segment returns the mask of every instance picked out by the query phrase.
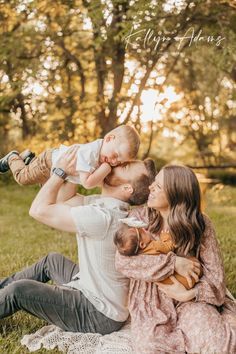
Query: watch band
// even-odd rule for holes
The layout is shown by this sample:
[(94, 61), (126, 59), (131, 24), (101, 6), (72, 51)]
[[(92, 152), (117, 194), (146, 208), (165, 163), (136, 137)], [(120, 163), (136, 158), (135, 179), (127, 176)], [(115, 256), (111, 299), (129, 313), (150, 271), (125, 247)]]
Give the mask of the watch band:
[(61, 168), (54, 167), (52, 170), (53, 174), (54, 174), (63, 179), (64, 180), (66, 179), (67, 175), (63, 169)]

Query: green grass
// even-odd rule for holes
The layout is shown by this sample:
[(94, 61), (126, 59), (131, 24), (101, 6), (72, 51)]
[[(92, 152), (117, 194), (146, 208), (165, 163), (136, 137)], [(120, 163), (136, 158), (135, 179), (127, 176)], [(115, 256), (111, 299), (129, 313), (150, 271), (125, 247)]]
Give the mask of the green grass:
[(206, 211), (209, 216), (212, 220), (216, 229), (217, 237), (219, 241), (224, 261), (224, 264), (226, 275), (227, 286), (236, 298), (236, 245), (235, 241), (236, 219), (236, 187), (224, 186), (220, 184), (214, 187), (208, 191), (206, 199)]
[[(1, 197), (0, 210), (0, 278), (8, 275), (29, 265), (38, 260), (43, 256), (52, 251), (60, 252), (76, 262), (77, 256), (76, 241), (73, 235), (53, 230), (38, 223), (28, 216), (29, 207), (39, 187), (21, 187), (11, 184), (0, 183), (0, 193)], [(235, 282), (236, 274), (236, 244), (234, 241), (234, 236), (236, 228), (236, 187), (222, 187), (222, 186), (210, 190), (207, 194), (206, 202), (207, 206), (206, 211), (213, 221), (216, 228), (223, 255), (227, 279), (227, 284), (230, 290), (236, 295), (236, 286)], [(29, 351), (20, 345), (20, 340), (24, 334), (32, 333), (46, 323), (30, 315), (20, 312), (9, 318), (0, 321), (0, 353), (13, 354), (23, 354)], [(57, 350), (47, 351), (42, 349), (35, 353), (60, 353)]]
[[(0, 279), (33, 263), (51, 251), (60, 252), (76, 262), (77, 258), (77, 247), (74, 235), (56, 231), (33, 220), (28, 214), (29, 207), (39, 187), (20, 187), (17, 185), (6, 185), (0, 184), (0, 192), (1, 196), (0, 209)], [(9, 318), (0, 321), (0, 353), (19, 354), (29, 353), (28, 350), (20, 345), (20, 340), (24, 334), (29, 334), (46, 324), (46, 323), (30, 315), (20, 312)], [(50, 351), (40, 350), (35, 353), (60, 353), (56, 350)]]

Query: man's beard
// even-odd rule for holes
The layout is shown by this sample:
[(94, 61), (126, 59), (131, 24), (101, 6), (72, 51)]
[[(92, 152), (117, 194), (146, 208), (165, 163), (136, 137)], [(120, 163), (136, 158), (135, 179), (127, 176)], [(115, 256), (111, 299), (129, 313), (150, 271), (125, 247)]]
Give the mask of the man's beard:
[(117, 176), (116, 175), (115, 170), (114, 172), (115, 168), (114, 168), (106, 177), (104, 180), (104, 183), (109, 186), (112, 187), (117, 187), (123, 185), (121, 184), (129, 183), (129, 181), (121, 178)]

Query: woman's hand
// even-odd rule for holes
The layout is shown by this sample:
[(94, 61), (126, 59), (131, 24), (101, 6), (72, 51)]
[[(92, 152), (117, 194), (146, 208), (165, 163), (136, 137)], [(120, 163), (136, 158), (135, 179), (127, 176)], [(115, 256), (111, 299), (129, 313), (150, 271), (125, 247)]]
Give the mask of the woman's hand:
[(63, 169), (67, 175), (74, 176), (78, 175), (79, 174), (76, 170), (77, 152), (79, 148), (79, 145), (73, 145), (60, 157), (56, 164), (56, 167), (59, 168)]
[(199, 281), (199, 276), (201, 272), (201, 267), (199, 262), (183, 257), (176, 256), (175, 269), (176, 272), (180, 275), (186, 278), (187, 281), (190, 288), (191, 288), (193, 284), (192, 282), (192, 278), (194, 278), (196, 283), (197, 282)]
[(156, 283), (161, 291), (163, 292), (169, 297), (178, 301), (182, 302), (186, 302), (191, 300), (196, 297), (196, 292), (194, 288), (189, 290), (188, 290), (173, 276), (171, 276), (170, 279), (171, 279), (173, 284), (170, 285), (161, 283), (159, 282)]

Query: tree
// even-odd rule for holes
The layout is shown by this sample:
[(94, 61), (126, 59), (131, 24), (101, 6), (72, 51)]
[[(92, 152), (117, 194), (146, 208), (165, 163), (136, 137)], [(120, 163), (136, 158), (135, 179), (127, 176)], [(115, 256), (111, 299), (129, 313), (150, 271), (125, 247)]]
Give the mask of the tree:
[[(163, 123), (153, 121), (149, 126), (147, 134), (142, 132), (141, 107), (142, 92), (150, 88), (156, 90), (158, 96), (171, 80), (181, 87), (188, 86), (189, 76), (186, 72), (181, 83), (178, 69), (184, 68), (184, 59), (191, 56), (198, 86), (199, 82), (197, 57), (201, 52), (201, 46), (189, 46), (189, 40), (180, 42), (175, 39), (180, 38), (192, 27), (197, 30), (203, 26), (207, 33), (217, 34), (223, 29), (229, 38), (230, 43), (235, 40), (235, 10), (232, 1), (223, 1), (216, 3), (212, 0), (206, 2), (202, 0), (195, 1), (185, 0), (175, 3), (168, 0), (111, 0), (104, 2), (100, 0), (35, 0), (28, 2), (21, 0), (14, 0), (0, 7), (0, 17), (2, 24), (0, 32), (1, 45), (0, 54), (0, 78), (1, 82), (0, 103), (2, 129), (6, 131), (20, 125), (24, 138), (36, 135), (40, 141), (46, 136), (51, 142), (78, 141), (84, 142), (96, 137), (102, 136), (121, 122), (133, 124), (147, 140), (147, 149), (143, 154), (148, 154), (152, 146), (152, 140), (162, 129)], [(215, 56), (219, 62), (227, 59), (229, 66), (218, 64), (219, 73), (225, 72), (234, 79), (235, 67), (233, 53), (225, 52), (220, 45), (214, 53), (203, 53), (206, 62)], [(188, 102), (183, 101), (178, 104), (196, 104), (196, 97), (191, 90), (186, 88), (188, 94)], [(204, 131), (204, 138), (195, 140), (202, 143), (197, 147), (202, 151), (210, 146), (206, 142)], [(227, 127), (234, 121), (229, 119), (224, 121)], [(158, 80), (160, 76), (165, 78), (165, 82)], [(207, 78), (205, 88), (210, 83)], [(158, 133), (153, 133), (158, 125)], [(234, 141), (232, 134), (230, 140)]]

